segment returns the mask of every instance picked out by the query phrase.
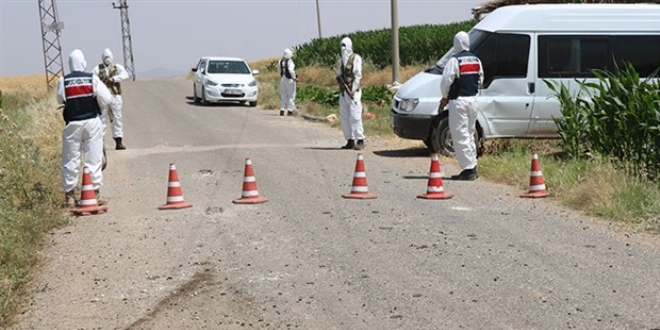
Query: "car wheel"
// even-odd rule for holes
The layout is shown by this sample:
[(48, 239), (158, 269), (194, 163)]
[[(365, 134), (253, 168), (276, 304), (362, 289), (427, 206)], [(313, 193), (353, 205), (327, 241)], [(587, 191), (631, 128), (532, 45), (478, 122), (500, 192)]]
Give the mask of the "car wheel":
[(251, 101), (253, 102), (248, 102), (248, 106), (251, 107), (256, 107), (257, 105), (257, 101)]
[[(429, 139), (424, 141), (430, 151), (434, 153), (439, 153), (442, 155), (450, 157), (454, 155), (453, 141), (451, 136), (451, 132), (449, 126), (449, 121), (447, 116), (443, 116), (437, 123)], [(479, 157), (483, 152), (482, 142), (478, 126), (475, 133), (475, 141), (477, 141), (477, 156)]]
[(196, 87), (197, 86), (193, 85), (193, 97), (194, 103), (199, 104), (201, 100), (197, 95), (196, 92)]
[(201, 104), (205, 106), (209, 104), (209, 103), (206, 98), (205, 91), (204, 87), (202, 87), (202, 91), (201, 92), (202, 96), (201, 100)]

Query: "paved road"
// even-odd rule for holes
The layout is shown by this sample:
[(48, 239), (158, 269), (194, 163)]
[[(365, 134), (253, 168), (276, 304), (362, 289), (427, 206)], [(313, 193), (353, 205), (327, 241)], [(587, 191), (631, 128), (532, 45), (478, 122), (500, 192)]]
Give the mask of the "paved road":
[[(276, 111), (225, 105), (202, 107), (190, 103), (191, 83), (183, 79), (164, 79), (125, 83), (126, 151), (110, 151), (103, 192), (110, 200), (108, 214), (73, 219), (73, 225), (53, 231), (44, 254), (44, 265), (36, 280), (34, 299), (24, 307), (16, 329), (299, 329), (311, 330), (460, 329), (628, 329), (643, 330), (660, 329), (660, 238), (618, 232), (606, 222), (583, 217), (563, 208), (550, 199), (532, 200), (517, 198), (521, 191), (481, 179), (475, 182), (444, 181), (444, 188), (455, 196), (452, 200), (432, 201), (415, 198), (426, 191), (430, 157), (421, 150), (403, 148), (385, 140), (368, 139), (364, 155), (369, 191), (378, 197), (372, 200), (351, 200), (340, 197), (350, 191), (358, 152), (337, 149), (344, 143), (339, 130), (293, 118), (279, 117)], [(193, 204), (193, 208), (163, 211), (157, 209), (166, 202), (169, 163), (175, 163), (185, 201)], [(252, 161), (259, 193), (270, 201), (252, 206), (231, 203), (241, 195), (246, 157)], [(454, 160), (440, 159), (445, 176), (458, 172)]]

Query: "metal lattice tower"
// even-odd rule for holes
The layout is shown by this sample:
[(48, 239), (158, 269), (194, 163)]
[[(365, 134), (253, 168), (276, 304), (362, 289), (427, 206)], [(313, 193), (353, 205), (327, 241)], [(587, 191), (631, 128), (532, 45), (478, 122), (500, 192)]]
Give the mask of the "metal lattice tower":
[(62, 49), (60, 43), (60, 35), (61, 31), (64, 27), (63, 22), (58, 21), (58, 17), (56, 7), (55, 0), (48, 1), (42, 0), (38, 0), (41, 24), (42, 41), (47, 84), (48, 89), (55, 88), (58, 77), (64, 76), (64, 72), (62, 56)]
[(123, 49), (124, 65), (130, 76), (133, 81), (136, 79), (135, 74), (133, 58), (132, 45), (130, 30), (130, 25), (128, 13), (128, 6), (126, 0), (119, 0), (119, 4), (113, 3), (113, 8), (120, 10), (121, 16), (122, 37), (123, 45)]

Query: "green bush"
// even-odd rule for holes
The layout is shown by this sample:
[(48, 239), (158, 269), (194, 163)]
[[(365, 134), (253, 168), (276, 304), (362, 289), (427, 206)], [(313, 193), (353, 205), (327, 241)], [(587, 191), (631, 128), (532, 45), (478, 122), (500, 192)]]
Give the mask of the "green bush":
[[(298, 102), (311, 101), (327, 107), (338, 107), (339, 103), (339, 91), (335, 88), (306, 84), (302, 84), (297, 87), (296, 97)], [(373, 104), (382, 105), (391, 103), (392, 95), (385, 86), (366, 86), (362, 92), (362, 104)]]

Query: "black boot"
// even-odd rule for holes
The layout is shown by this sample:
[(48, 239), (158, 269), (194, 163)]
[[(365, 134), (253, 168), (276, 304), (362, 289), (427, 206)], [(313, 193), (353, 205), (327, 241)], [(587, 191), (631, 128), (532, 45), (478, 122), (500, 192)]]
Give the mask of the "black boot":
[(452, 176), (450, 179), (452, 180), (467, 181), (472, 181), (478, 179), (478, 175), (476, 167), (472, 169), (467, 169), (463, 170), (460, 174)]
[(118, 138), (114, 138), (115, 142), (116, 142), (116, 146), (115, 150), (125, 150), (126, 148), (122, 143), (122, 138), (120, 137), (116, 137)]
[(340, 148), (342, 149), (353, 149), (354, 145), (354, 141), (353, 139), (350, 139), (346, 142), (348, 143)]
[(360, 138), (354, 146), (353, 149), (356, 150), (363, 150), (364, 148), (364, 140), (361, 139)]
[(284, 116), (285, 112), (284, 110), (280, 110), (279, 115), (280, 116)]

